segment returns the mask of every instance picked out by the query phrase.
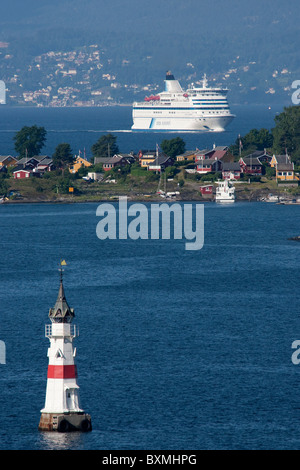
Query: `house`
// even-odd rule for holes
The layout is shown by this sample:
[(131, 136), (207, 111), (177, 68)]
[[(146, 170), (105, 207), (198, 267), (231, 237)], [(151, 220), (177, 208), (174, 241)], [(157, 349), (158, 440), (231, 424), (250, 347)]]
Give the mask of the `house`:
[(33, 175), (31, 170), (19, 169), (13, 172), (14, 178), (15, 179), (21, 179), (28, 178)]
[(184, 161), (192, 161), (194, 162), (198, 151), (196, 150), (194, 151), (187, 151), (180, 155), (176, 156), (176, 160), (177, 162)]
[(290, 161), (290, 157), (287, 155), (273, 155), (272, 160), (271, 158), (270, 166), (276, 170), (276, 178), (277, 180), (286, 181), (294, 181), (299, 179), (295, 176), (294, 167), (294, 163)]
[[(132, 160), (127, 158), (128, 157), (122, 156), (121, 154), (119, 155), (115, 155), (111, 158), (107, 159), (103, 162), (103, 170), (105, 171), (109, 171), (115, 168), (116, 167), (123, 167), (130, 164)], [(132, 156), (133, 160), (135, 159)]]
[(286, 164), (291, 163), (290, 157), (287, 155), (276, 155), (274, 154), (270, 162), (270, 166), (274, 168), (276, 168), (278, 164)]
[(202, 160), (198, 160), (196, 163), (196, 172), (202, 174), (204, 174), (212, 172), (217, 172), (221, 171), (222, 167), (222, 163), (220, 160), (210, 159), (204, 159)]
[(155, 160), (151, 163), (149, 164), (148, 169), (148, 170), (153, 171), (157, 171), (161, 172), (165, 170), (166, 167), (174, 165), (173, 164), (173, 158), (167, 156), (167, 155), (162, 154), (155, 158)]
[(272, 156), (267, 153), (265, 148), (263, 151), (258, 150), (252, 153), (252, 157), (257, 157), (260, 162), (264, 164), (264, 163), (268, 163), (266, 164), (270, 165), (272, 158)]
[(209, 159), (213, 154), (214, 153), (214, 149), (206, 149), (200, 150), (198, 148), (195, 157), (195, 162), (201, 161), (205, 159)]
[(104, 162), (105, 163), (108, 159), (108, 157), (94, 157), (94, 165), (102, 164), (102, 166)]
[(17, 166), (16, 164), (15, 170), (20, 168), (22, 167), (28, 169), (32, 169), (36, 168), (40, 161), (41, 160), (37, 157), (33, 157), (29, 158), (28, 157), (24, 157), (17, 161)]
[(18, 160), (16, 158), (9, 155), (10, 156), (0, 156), (0, 168), (3, 167), (10, 167), (15, 166)]
[(260, 161), (258, 157), (252, 154), (249, 155), (245, 157), (240, 158), (239, 162), (242, 172), (248, 175), (252, 175), (261, 176), (263, 172), (263, 165)]
[(221, 160), (223, 162), (232, 162), (234, 161), (234, 157), (227, 146), (214, 146), (213, 148), (213, 152), (210, 157), (211, 158), (213, 158), (217, 160)]
[(213, 185), (203, 185), (205, 186), (200, 186), (200, 191), (203, 197), (204, 196), (211, 196), (213, 193)]
[(154, 162), (155, 158), (157, 157), (158, 153), (156, 150), (150, 151), (148, 151), (140, 150), (138, 156), (140, 166), (144, 168), (148, 168), (149, 164)]
[(240, 177), (242, 171), (239, 162), (223, 162), (222, 165), (222, 178), (225, 180), (229, 180), (233, 179), (237, 180), (241, 178)]
[[(133, 154), (134, 153), (126, 154), (122, 154), (124, 153), (115, 155), (113, 156), (120, 156), (126, 159), (128, 164), (132, 164), (135, 163), (136, 160)], [(94, 165), (103, 164), (107, 163), (108, 160), (114, 157), (94, 157)]]
[(78, 172), (79, 169), (84, 167), (87, 168), (91, 166), (92, 166), (92, 164), (84, 158), (77, 156), (74, 163), (70, 167), (69, 169), (70, 173), (74, 174)]
[(290, 162), (286, 163), (281, 163), (277, 164), (276, 169), (276, 178), (277, 180), (286, 181), (291, 181), (298, 180), (298, 179), (299, 178), (295, 177), (294, 168), (294, 163)]
[(197, 150), (195, 157), (196, 162), (201, 160), (208, 159), (212, 159), (226, 161), (233, 161), (234, 157), (229, 150), (230, 149), (226, 146), (216, 146), (214, 145), (212, 149)]
[(47, 171), (52, 171), (54, 168), (53, 162), (51, 158), (47, 157), (46, 157), (39, 163), (38, 164), (36, 168), (37, 171), (43, 173)]

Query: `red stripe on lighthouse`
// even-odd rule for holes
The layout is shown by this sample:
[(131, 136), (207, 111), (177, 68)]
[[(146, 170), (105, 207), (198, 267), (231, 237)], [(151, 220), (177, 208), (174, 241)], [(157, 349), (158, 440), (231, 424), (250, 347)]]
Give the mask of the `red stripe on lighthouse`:
[(65, 379), (77, 378), (77, 370), (76, 365), (48, 365), (48, 371), (47, 378), (60, 379), (66, 378)]

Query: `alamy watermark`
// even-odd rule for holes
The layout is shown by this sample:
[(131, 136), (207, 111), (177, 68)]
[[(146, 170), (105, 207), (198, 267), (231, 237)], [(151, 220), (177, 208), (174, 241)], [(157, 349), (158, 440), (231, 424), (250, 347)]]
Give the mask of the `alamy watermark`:
[(134, 203), (128, 206), (127, 197), (119, 197), (119, 206), (117, 211), (115, 205), (108, 203), (102, 203), (97, 207), (96, 215), (101, 218), (97, 225), (96, 232), (97, 236), (100, 240), (111, 239), (127, 240), (126, 239), (136, 240), (140, 239), (145, 240), (157, 240), (161, 239), (165, 240), (176, 239), (183, 239), (188, 240), (185, 244), (185, 250), (200, 250), (204, 244), (204, 204), (195, 204), (194, 208), (192, 203), (184, 204), (175, 203), (171, 204), (164, 203), (160, 204), (155, 203), (147, 205), (140, 203)]
[(292, 344), (292, 349), (296, 349), (295, 350), (291, 357), (292, 363), (295, 365), (299, 365), (300, 363), (300, 342), (299, 340), (295, 340)]
[(6, 89), (5, 82), (2, 80), (0, 80), (0, 104), (6, 104)]
[(0, 364), (6, 364), (6, 346), (4, 342), (0, 340)]
[(292, 99), (292, 103), (296, 105), (300, 104), (300, 80), (295, 80), (292, 84), (292, 88), (295, 89), (296, 89), (293, 93), (291, 99)]

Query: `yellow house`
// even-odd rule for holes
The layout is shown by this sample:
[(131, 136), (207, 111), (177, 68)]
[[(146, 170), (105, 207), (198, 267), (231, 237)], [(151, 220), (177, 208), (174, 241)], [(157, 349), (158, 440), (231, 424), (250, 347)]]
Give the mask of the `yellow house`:
[(195, 161), (195, 158), (198, 152), (197, 150), (195, 151), (187, 151), (183, 154), (176, 156), (176, 161)]
[(289, 181), (298, 180), (298, 176), (295, 176), (294, 167), (294, 163), (290, 161), (290, 157), (287, 155), (273, 155), (272, 159), (270, 163), (270, 166), (276, 169), (276, 179), (282, 181)]
[(17, 164), (17, 160), (16, 158), (9, 155), (10, 156), (0, 156), (0, 167), (6, 166), (7, 167), (15, 166)]
[(70, 167), (69, 171), (74, 174), (77, 173), (80, 168), (85, 167), (87, 168), (93, 165), (90, 162), (83, 158), (79, 156), (77, 156), (75, 161), (73, 165), (71, 166)]
[(294, 169), (294, 164), (292, 163), (289, 163), (285, 164), (277, 164), (276, 169), (276, 179), (282, 181), (289, 181), (298, 180), (298, 177), (295, 176)]
[(156, 157), (156, 151), (140, 151), (138, 156), (139, 158), (139, 163), (142, 168), (148, 168), (149, 165), (155, 161)]

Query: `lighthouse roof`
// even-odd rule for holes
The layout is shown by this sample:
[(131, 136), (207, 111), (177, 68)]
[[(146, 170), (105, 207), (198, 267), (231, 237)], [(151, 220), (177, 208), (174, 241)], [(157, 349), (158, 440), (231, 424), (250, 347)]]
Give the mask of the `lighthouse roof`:
[(53, 323), (71, 323), (75, 315), (74, 309), (70, 308), (67, 302), (65, 295), (62, 276), (62, 272), (61, 270), (60, 285), (58, 295), (56, 302), (54, 307), (49, 310), (49, 317)]

